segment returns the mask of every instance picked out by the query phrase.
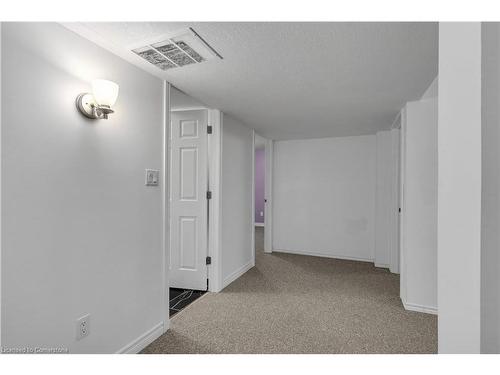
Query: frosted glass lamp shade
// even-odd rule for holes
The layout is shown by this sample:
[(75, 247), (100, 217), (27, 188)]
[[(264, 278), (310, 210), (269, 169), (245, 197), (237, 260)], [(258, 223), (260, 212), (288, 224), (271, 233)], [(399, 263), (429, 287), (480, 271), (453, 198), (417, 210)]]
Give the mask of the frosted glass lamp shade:
[(95, 102), (100, 106), (107, 106), (112, 107), (115, 103), (117, 99), (119, 90), (119, 85), (111, 81), (101, 79), (97, 79), (92, 81), (92, 93), (94, 97)]

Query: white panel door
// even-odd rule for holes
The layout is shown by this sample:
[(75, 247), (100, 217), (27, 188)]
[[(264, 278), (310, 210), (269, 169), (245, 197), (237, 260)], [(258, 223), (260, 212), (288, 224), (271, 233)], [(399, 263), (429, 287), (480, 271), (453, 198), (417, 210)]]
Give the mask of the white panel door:
[(203, 290), (207, 290), (207, 268), (206, 264), (207, 248), (207, 157), (207, 110), (171, 112), (171, 156), (170, 193), (171, 206), (170, 229), (170, 287)]

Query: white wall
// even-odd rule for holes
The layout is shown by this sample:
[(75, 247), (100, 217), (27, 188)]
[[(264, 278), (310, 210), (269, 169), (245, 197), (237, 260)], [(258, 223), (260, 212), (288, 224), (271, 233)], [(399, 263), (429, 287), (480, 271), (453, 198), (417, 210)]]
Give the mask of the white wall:
[(252, 231), (254, 226), (253, 217), (253, 163), (254, 157), (253, 130), (245, 126), (230, 116), (223, 114), (222, 149), (222, 159), (221, 178), (222, 182), (221, 197), (221, 227), (222, 233), (221, 242), (222, 264), (222, 287), (226, 286), (254, 266), (254, 255)]
[(392, 182), (392, 137), (390, 131), (383, 131), (376, 134), (376, 191), (375, 244), (375, 254), (374, 261), (376, 266), (381, 267), (389, 268), (391, 260), (391, 239), (393, 222), (390, 217), (393, 211), (392, 199), (393, 199), (391, 186)]
[(500, 257), (499, 253), (500, 241), (500, 110), (500, 28), (498, 23), (483, 23), (482, 28), (482, 148), (482, 194), (481, 237), (481, 352), (488, 353), (500, 353)]
[(478, 353), (480, 349), (480, 330), (481, 208), (481, 23), (439, 23), (439, 107), (438, 146), (439, 171), (438, 192), (438, 303), (439, 307), (438, 328), (438, 348), (440, 353)]
[(202, 103), (196, 99), (186, 94), (180, 90), (173, 86), (171, 86), (170, 95), (170, 105), (171, 111), (200, 109), (207, 107)]
[(403, 176), (402, 233), (403, 238), (401, 250), (401, 297), (406, 309), (427, 312), (437, 312), (437, 98), (413, 102), (407, 103), (403, 116), (402, 127), (402, 134), (404, 145), (404, 154), (402, 160), (404, 172)]
[(438, 96), (438, 77), (436, 77), (424, 93), (421, 98), (421, 100), (423, 99), (427, 99), (434, 98)]
[(283, 251), (314, 255), (372, 261), (374, 257), (375, 227), (376, 144), (376, 136), (366, 136), (285, 141), (274, 141), (273, 201), (273, 251)]
[(399, 129), (391, 129), (393, 130), (377, 132), (376, 137), (376, 198), (375, 221), (375, 251), (374, 262), (377, 267), (389, 268), (391, 272), (399, 273), (399, 214), (398, 214), (399, 202)]
[[(2, 288), (2, 346), (7, 347), (62, 347), (74, 352), (116, 352), (154, 328), (160, 328), (163, 320), (162, 267), (162, 204), (161, 187), (144, 187), (144, 168), (162, 169), (163, 82), (56, 24), (44, 23), (5, 23), (2, 34)], [(112, 80), (120, 84), (120, 94), (115, 107), (116, 112), (107, 120), (92, 121), (83, 117), (75, 108), (75, 98), (80, 92), (89, 90), (89, 80), (99, 77)], [(87, 313), (91, 314), (89, 337), (75, 341), (75, 320)]]

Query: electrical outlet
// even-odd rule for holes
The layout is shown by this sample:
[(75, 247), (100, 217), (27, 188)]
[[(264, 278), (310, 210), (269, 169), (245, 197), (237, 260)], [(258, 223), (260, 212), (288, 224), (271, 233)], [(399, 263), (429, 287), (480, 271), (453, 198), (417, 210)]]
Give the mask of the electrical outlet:
[(88, 313), (87, 315), (80, 317), (76, 322), (76, 340), (80, 340), (84, 338), (89, 335), (90, 331), (90, 316)]
[(264, 212), (262, 211), (260, 211), (260, 217), (263, 217), (264, 216)]

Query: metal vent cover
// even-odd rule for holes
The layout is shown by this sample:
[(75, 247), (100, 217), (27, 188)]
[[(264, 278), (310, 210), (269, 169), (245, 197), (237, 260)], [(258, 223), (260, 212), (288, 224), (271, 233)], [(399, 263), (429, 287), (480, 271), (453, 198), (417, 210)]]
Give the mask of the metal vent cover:
[(132, 47), (131, 51), (142, 58), (160, 69), (165, 71), (171, 69), (193, 64), (198, 64), (216, 58), (222, 59), (222, 56), (218, 53), (192, 29), (188, 28), (171, 34), (167, 36), (165, 35), (158, 37), (153, 40), (140, 43), (138, 47)]

